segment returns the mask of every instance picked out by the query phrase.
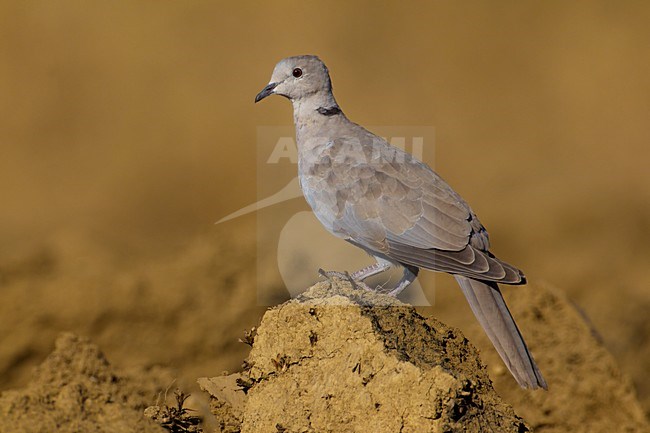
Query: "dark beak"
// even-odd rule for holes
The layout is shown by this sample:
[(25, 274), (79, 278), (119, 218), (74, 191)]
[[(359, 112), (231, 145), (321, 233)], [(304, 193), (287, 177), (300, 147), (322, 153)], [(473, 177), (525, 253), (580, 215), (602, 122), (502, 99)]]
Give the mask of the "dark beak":
[(261, 100), (272, 94), (274, 89), (279, 83), (270, 83), (260, 92), (259, 92), (255, 98), (255, 103), (259, 102)]

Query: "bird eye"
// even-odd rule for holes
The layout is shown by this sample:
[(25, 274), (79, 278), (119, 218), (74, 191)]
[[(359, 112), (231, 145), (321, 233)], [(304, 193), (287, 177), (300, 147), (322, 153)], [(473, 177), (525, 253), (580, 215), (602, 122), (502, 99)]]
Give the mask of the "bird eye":
[(294, 68), (296, 69), (293, 69), (292, 75), (297, 78), (301, 77), (303, 72), (302, 73), (302, 69), (298, 68)]

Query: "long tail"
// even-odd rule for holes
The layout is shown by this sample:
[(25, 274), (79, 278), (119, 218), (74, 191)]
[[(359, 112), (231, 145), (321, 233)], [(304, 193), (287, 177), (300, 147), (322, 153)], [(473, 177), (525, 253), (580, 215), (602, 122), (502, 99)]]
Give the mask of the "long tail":
[(513, 376), (521, 387), (534, 389), (541, 388), (547, 389), (547, 385), (524, 341), (505, 302), (497, 284), (492, 282), (483, 282), (458, 275), (454, 275), (469, 303), (472, 310), (484, 330)]

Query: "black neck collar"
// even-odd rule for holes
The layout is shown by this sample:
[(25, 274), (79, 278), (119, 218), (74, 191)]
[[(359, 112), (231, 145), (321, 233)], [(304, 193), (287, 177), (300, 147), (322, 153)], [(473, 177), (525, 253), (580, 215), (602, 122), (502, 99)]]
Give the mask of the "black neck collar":
[(341, 109), (337, 106), (335, 105), (336, 106), (328, 107), (319, 107), (316, 111), (320, 114), (326, 116), (333, 116), (342, 113)]

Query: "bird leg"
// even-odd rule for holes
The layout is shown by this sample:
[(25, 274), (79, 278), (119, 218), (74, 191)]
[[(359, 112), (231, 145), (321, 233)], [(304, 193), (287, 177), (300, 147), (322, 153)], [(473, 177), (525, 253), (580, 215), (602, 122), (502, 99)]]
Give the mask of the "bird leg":
[(357, 280), (362, 281), (372, 276), (376, 275), (385, 271), (389, 269), (393, 264), (383, 259), (377, 259), (377, 262), (371, 265), (354, 272), (351, 275), (353, 279)]
[(342, 272), (336, 271), (324, 271), (323, 269), (319, 269), (318, 272), (321, 276), (330, 280), (333, 278), (337, 278), (349, 282), (354, 289), (361, 288), (365, 290), (372, 291), (374, 290), (360, 280), (357, 280), (351, 275), (346, 271)]
[(325, 271), (319, 268), (319, 274), (324, 277), (330, 279), (334, 277), (350, 282), (355, 288), (360, 288), (371, 291), (378, 291), (373, 289), (363, 282), (365, 279), (383, 272), (384, 272), (394, 265), (390, 262), (380, 258), (376, 258), (377, 262), (352, 273), (335, 271)]
[(389, 297), (390, 296), (396, 297), (398, 295), (416, 279), (419, 272), (419, 268), (408, 265), (403, 265), (404, 272), (402, 277), (395, 288), (388, 293)]

